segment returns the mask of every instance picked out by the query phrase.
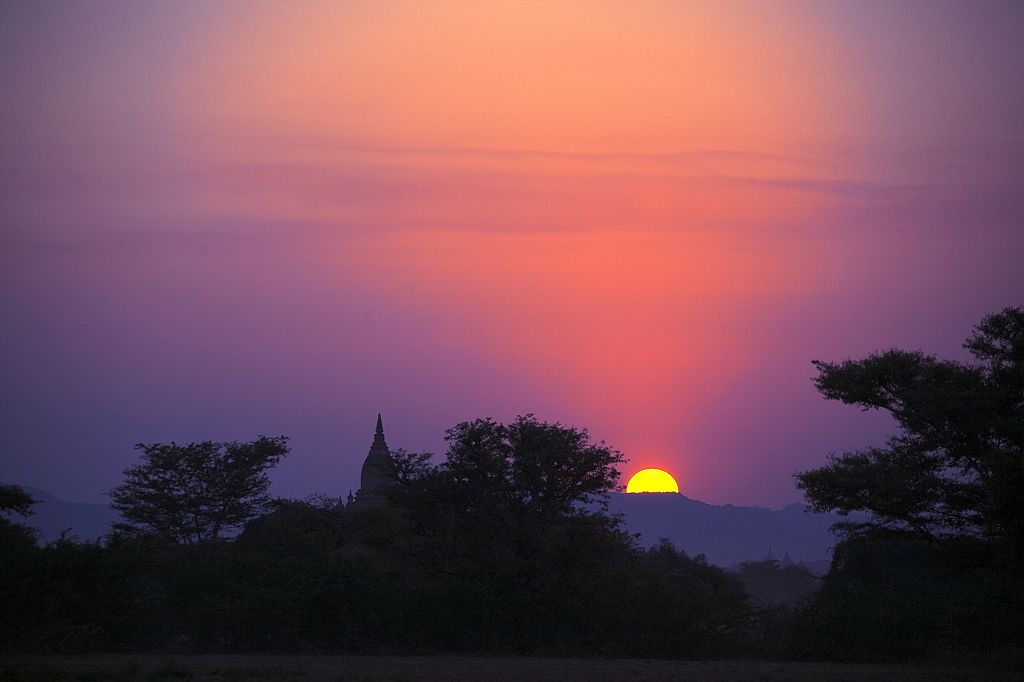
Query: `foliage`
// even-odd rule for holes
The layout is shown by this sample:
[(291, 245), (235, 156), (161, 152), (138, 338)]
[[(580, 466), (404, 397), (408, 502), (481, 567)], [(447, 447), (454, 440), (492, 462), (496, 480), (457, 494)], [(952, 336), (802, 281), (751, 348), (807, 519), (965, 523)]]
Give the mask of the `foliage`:
[(24, 517), (32, 514), (31, 507), (40, 502), (35, 499), (21, 487), (16, 485), (0, 485), (0, 512), (9, 514), (13, 513)]
[(852, 535), (880, 528), (904, 531), (928, 540), (967, 536), (983, 536), (999, 543), (1011, 559), (1019, 563), (1024, 555), (1024, 508), (1021, 504), (1021, 492), (1024, 488), (1024, 308), (1010, 308), (984, 318), (963, 346), (976, 358), (972, 364), (941, 360), (918, 351), (891, 350), (862, 359), (835, 363), (815, 361), (819, 374), (815, 383), (826, 399), (890, 412), (903, 430), (883, 447), (873, 447), (832, 457), (827, 467), (796, 474), (797, 484), (816, 511), (835, 511), (844, 515), (862, 511), (872, 515), (866, 521), (843, 524), (839, 529)]
[(606, 494), (617, 488), (622, 453), (591, 440), (585, 431), (524, 416), (504, 425), (491, 420), (468, 421), (449, 430), (446, 458), (435, 466), (426, 454), (395, 453), (398, 483), (389, 493), (403, 527), (388, 550), (396, 563), (409, 556), (420, 570), (420, 579), (441, 602), (428, 607), (434, 614), (428, 627), (436, 647), (460, 650), (510, 650), (554, 655), (577, 653), (713, 656), (745, 637), (748, 611), (739, 583), (719, 569), (690, 558), (666, 544), (648, 552), (639, 551), (634, 539), (621, 530), (619, 518), (606, 514)]
[[(35, 529), (0, 516), (0, 549), (7, 554), (24, 552), (28, 548), (34, 547), (37, 541), (38, 533)], [(31, 507), (39, 502), (18, 485), (1, 485), (0, 490), (0, 513), (7, 515), (15, 514), (24, 517), (32, 515)]]
[[(11, 599), (0, 613), (0, 645), (7, 651), (65, 652), (78, 650), (187, 651), (517, 652), (556, 655), (580, 654), (709, 657), (750, 650), (750, 608), (736, 578), (667, 544), (643, 552), (601, 505), (601, 496), (616, 486), (621, 455), (603, 444), (594, 444), (584, 431), (522, 417), (508, 425), (480, 419), (451, 429), (448, 456), (435, 466), (428, 455), (396, 454), (397, 481), (390, 505), (350, 511), (331, 498), (270, 501), (231, 541), (183, 543), (180, 532), (123, 533), (111, 536), (105, 546), (64, 540), (41, 548), (32, 545), (7, 566)], [(190, 471), (192, 450), (150, 448), (148, 452), (169, 457), (150, 473)]]
[(625, 462), (623, 454), (602, 443), (591, 442), (588, 431), (540, 421), (528, 414), (507, 425), (486, 418), (462, 423), (446, 431), (448, 449), (444, 463), (432, 468), (424, 455), (401, 455), (396, 458), (399, 478), (406, 489), (415, 484), (436, 482), (436, 474), (462, 496), (457, 501), (468, 509), (480, 509), (488, 506), (492, 500), (506, 507), (514, 507), (534, 517), (548, 519), (577, 513), (579, 505), (598, 503), (611, 491), (617, 488), (620, 474), (615, 465)]
[(833, 457), (827, 467), (797, 474), (797, 483), (815, 510), (870, 514), (866, 519), (836, 525), (843, 536), (822, 587), (798, 616), (793, 641), (796, 655), (837, 659), (910, 659), (952, 650), (989, 650), (1020, 645), (1019, 633), (1024, 631), (1024, 589), (1020, 580), (1024, 550), (1024, 309), (1010, 308), (984, 318), (963, 346), (975, 357), (973, 364), (941, 360), (919, 352), (892, 350), (860, 360), (837, 363), (818, 362), (817, 387), (826, 398), (891, 413), (903, 430), (883, 447), (874, 447)]
[(965, 651), (992, 652), (1020, 645), (1019, 636), (1024, 630), (1024, 595), (1020, 589), (1019, 576), (1000, 569), (991, 542), (972, 538), (956, 538), (940, 544), (890, 531), (876, 530), (847, 539), (837, 547), (831, 572), (797, 619), (790, 654), (798, 657), (832, 660), (909, 660)]
[(459, 424), (447, 432), (448, 450), (444, 461), (435, 467), (423, 454), (394, 453), (400, 483), (390, 491), (392, 501), (402, 512), (414, 533), (410, 549), (424, 566), (439, 574), (466, 576), (482, 572), (505, 576), (513, 582), (525, 583), (528, 577), (560, 570), (555, 564), (541, 571), (540, 562), (552, 557), (553, 545), (572, 540), (575, 533), (582, 538), (617, 532), (614, 521), (593, 510), (618, 483), (619, 473), (615, 465), (625, 461), (620, 453), (601, 443), (593, 444), (586, 431), (538, 421), (531, 416), (521, 416), (507, 426), (488, 419)]
[(663, 538), (657, 545), (641, 553), (618, 578), (620, 584), (606, 586), (604, 591), (614, 597), (609, 601), (616, 613), (604, 613), (597, 621), (601, 638), (606, 644), (602, 654), (613, 656), (625, 651), (634, 655), (657, 656), (667, 655), (686, 658), (725, 657), (746, 654), (752, 644), (750, 628), (752, 613), (740, 582), (735, 577), (708, 563), (702, 554), (692, 558)]
[(632, 551), (631, 541), (618, 528), (616, 520), (599, 512), (603, 496), (617, 485), (619, 474), (614, 465), (624, 461), (620, 452), (591, 441), (586, 431), (542, 422), (526, 415), (507, 425), (487, 419), (459, 424), (447, 432), (448, 449), (444, 461), (434, 466), (427, 455), (395, 452), (398, 484), (388, 492), (406, 530), (392, 551), (408, 555), (452, 607), (438, 630), (445, 647), (487, 648), (502, 640), (527, 648), (539, 646), (552, 629), (563, 628), (560, 613), (578, 611), (586, 586), (579, 583), (584, 574), (596, 579), (605, 571), (602, 561)]
[[(603, 495), (616, 488), (622, 455), (579, 430), (524, 416), (507, 425), (480, 419), (450, 429), (446, 457), (436, 465), (429, 454), (395, 453), (395, 484), (388, 492), (390, 504), (355, 512), (334, 499), (268, 500), (265, 471), (288, 452), (284, 438), (246, 443), (143, 446), (143, 463), (126, 471), (126, 483), (111, 494), (123, 507), (129, 531), (110, 536), (104, 546), (65, 538), (44, 547), (2, 538), (0, 646), (5, 652), (140, 651), (189, 652), (468, 652), (704, 658), (789, 653), (803, 657), (904, 658), (927, 655), (938, 647), (982, 649), (1003, 646), (1024, 624), (1020, 587), (999, 561), (1004, 536), (984, 505), (961, 533), (915, 535), (907, 521), (874, 524), (898, 529), (853, 532), (838, 547), (833, 571), (799, 614), (765, 602), (796, 600), (805, 586), (778, 565), (743, 564), (735, 576), (664, 543), (643, 551), (602, 504)], [(1013, 366), (986, 364), (985, 380)], [(227, 540), (227, 529), (241, 526), (241, 532)], [(760, 599), (751, 603), (744, 588)]]
[[(4, 616), (0, 621), (0, 643), (10, 639), (13, 633), (24, 626), (28, 614), (31, 610), (30, 596), (21, 588), (33, 576), (33, 560), (37, 552), (37, 530), (0, 516), (0, 602)], [(31, 506), (37, 502), (18, 485), (0, 485), (0, 512), (15, 513), (24, 516), (31, 514)]]
[(748, 561), (740, 563), (736, 575), (743, 584), (745, 592), (759, 604), (765, 606), (775, 606), (780, 605), (795, 606), (815, 592), (821, 581), (799, 565), (782, 566), (778, 561), (769, 559), (762, 561)]
[(266, 509), (269, 502), (269, 480), (265, 472), (288, 453), (287, 437), (261, 437), (254, 441), (218, 443), (207, 441), (185, 445), (156, 443), (136, 445), (142, 452), (142, 463), (125, 470), (125, 482), (110, 492), (111, 507), (120, 513), (124, 521), (115, 525), (115, 530), (129, 534), (155, 534), (179, 544), (196, 544), (221, 537), (226, 532), (240, 527)]

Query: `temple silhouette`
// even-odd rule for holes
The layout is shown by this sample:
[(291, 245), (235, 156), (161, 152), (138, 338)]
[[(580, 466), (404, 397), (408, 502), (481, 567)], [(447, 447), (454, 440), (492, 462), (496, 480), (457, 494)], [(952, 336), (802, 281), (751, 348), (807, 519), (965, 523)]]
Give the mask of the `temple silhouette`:
[(354, 496), (349, 492), (346, 508), (355, 511), (362, 511), (380, 506), (387, 501), (383, 489), (394, 482), (394, 464), (385, 439), (381, 414), (378, 412), (375, 434), (367, 456), (362, 466), (360, 480), (360, 487)]

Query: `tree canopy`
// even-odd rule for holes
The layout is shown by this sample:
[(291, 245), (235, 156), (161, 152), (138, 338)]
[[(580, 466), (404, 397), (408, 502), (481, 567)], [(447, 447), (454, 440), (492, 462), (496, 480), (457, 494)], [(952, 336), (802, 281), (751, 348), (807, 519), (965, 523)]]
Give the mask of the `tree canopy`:
[[(576, 506), (598, 502), (618, 485), (620, 473), (614, 466), (625, 461), (623, 454), (602, 443), (594, 443), (586, 430), (539, 421), (531, 415), (517, 417), (511, 424), (500, 424), (488, 418), (459, 424), (446, 432), (446, 440), (449, 445), (445, 460), (435, 471), (466, 492), (475, 494), (477, 501), (489, 500), (498, 493), (498, 500), (546, 518), (572, 513)], [(485, 497), (478, 494), (483, 491), (490, 493)]]
[(441, 571), (485, 570), (514, 571), (517, 566), (524, 570), (542, 557), (539, 547), (570, 522), (579, 534), (599, 527), (611, 531), (615, 520), (591, 513), (605, 502), (606, 494), (617, 487), (620, 474), (615, 466), (625, 460), (621, 453), (604, 444), (591, 441), (588, 431), (540, 421), (528, 414), (505, 425), (486, 418), (459, 424), (447, 431), (448, 449), (444, 461), (434, 466), (426, 454), (394, 453), (399, 484), (391, 492), (391, 499), (418, 531), (418, 549)]
[(287, 437), (261, 437), (251, 442), (218, 442), (207, 441), (182, 445), (171, 443), (138, 444), (136, 448), (142, 451), (142, 463), (125, 469), (125, 482), (108, 493), (112, 500), (111, 507), (121, 513), (123, 521), (115, 525), (115, 530), (128, 534), (154, 534), (179, 544), (195, 544), (221, 537), (227, 531), (239, 528), (268, 508), (270, 500), (267, 470), (288, 454)]
[(697, 656), (723, 651), (735, 643), (749, 625), (750, 613), (739, 581), (698, 558), (692, 559), (667, 543), (645, 553), (620, 526), (620, 518), (606, 513), (607, 494), (618, 489), (623, 454), (602, 442), (593, 441), (586, 430), (540, 421), (528, 414), (506, 424), (485, 418), (459, 424), (447, 431), (448, 449), (442, 462), (434, 464), (428, 454), (393, 453), (397, 482), (387, 491), (392, 505), (375, 511), (377, 522), (393, 523), (387, 552), (398, 566), (412, 564), (423, 587), (416, 599), (432, 592), (443, 606), (432, 619), (431, 631), (453, 649), (487, 649), (495, 646), (546, 652), (590, 651), (610, 655), (630, 651), (650, 655), (668, 651)]
[(826, 399), (890, 412), (902, 429), (882, 447), (870, 447), (831, 457), (828, 466), (794, 475), (814, 510), (869, 514), (867, 520), (840, 524), (839, 529), (850, 535), (879, 528), (915, 535), (932, 541), (959, 536), (984, 537), (1004, 545), (1019, 562), (1024, 551), (1024, 308), (1008, 308), (984, 318), (963, 345), (975, 359), (967, 363), (940, 359), (922, 352), (893, 349), (858, 360), (813, 363), (820, 373), (814, 383)]
[(0, 548), (9, 553), (18, 548), (22, 549), (34, 546), (37, 540), (38, 532), (34, 529), (27, 526), (10, 520), (11, 515), (27, 517), (34, 513), (31, 508), (39, 502), (20, 486), (14, 485), (0, 485)]
[(0, 512), (19, 515), (24, 517), (33, 514), (31, 507), (39, 502), (21, 487), (16, 485), (0, 485)]

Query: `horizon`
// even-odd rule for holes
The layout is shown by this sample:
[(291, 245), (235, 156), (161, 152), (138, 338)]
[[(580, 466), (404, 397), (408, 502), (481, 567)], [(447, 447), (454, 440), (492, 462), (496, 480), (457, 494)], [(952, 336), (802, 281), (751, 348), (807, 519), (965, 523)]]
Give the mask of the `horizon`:
[[(778, 507), (769, 507), (758, 505), (744, 505), (729, 503), (714, 503), (689, 496), (681, 491), (658, 491), (628, 492), (624, 489), (611, 491), (607, 495), (647, 495), (652, 496), (675, 495), (690, 501), (710, 506), (755, 509), (761, 509), (774, 512), (783, 511), (790, 508), (797, 507), (807, 508), (806, 502), (797, 501)], [(66, 499), (54, 494), (49, 490), (28, 484), (22, 484), (15, 481), (5, 480), (0, 480), (0, 485), (16, 485), (30, 492), (35, 491), (48, 495), (58, 502), (72, 504), (85, 504), (103, 506), (106, 503), (77, 499)], [(281, 498), (303, 500), (327, 494), (323, 491), (313, 491), (295, 498)], [(326, 496), (344, 500), (346, 494), (331, 496)], [(353, 493), (357, 490), (358, 484), (353, 489)], [(31, 517), (27, 520), (31, 523)], [(38, 502), (45, 502), (45, 499)]]
[[(755, 506), (717, 505), (691, 498), (680, 492), (661, 492), (629, 493), (620, 490), (607, 493), (608, 509), (612, 514), (621, 515), (621, 529), (637, 538), (638, 547), (651, 548), (667, 538), (677, 548), (692, 557), (704, 555), (711, 564), (724, 568), (735, 567), (744, 562), (766, 561), (775, 548), (793, 561), (820, 570), (831, 561), (832, 548), (838, 540), (829, 527), (841, 518), (829, 513), (804, 513), (794, 516), (792, 511), (809, 512), (807, 505), (797, 503), (778, 509)], [(53, 541), (67, 533), (81, 541), (101, 541), (112, 532), (110, 524), (121, 517), (108, 505), (58, 499), (43, 489), (26, 486), (22, 489), (37, 499), (31, 515), (17, 520), (39, 531), (38, 541), (44, 544)], [(352, 506), (341, 496), (337, 509), (352, 511)], [(225, 535), (232, 538), (246, 531), (239, 528)], [(319, 507), (325, 500), (319, 499), (312, 504)], [(0, 479), (0, 486), (9, 483)]]
[(1024, 3), (864, 3), (467, 4), (110, 2), (65, 5), (9, 2), (0, 7), (0, 84), (7, 96), (1, 114), (0, 317), (10, 322), (0, 343), (0, 425), (9, 438), (0, 460), (4, 478), (66, 499), (99, 504), (137, 458), (134, 443), (251, 440), (261, 434), (290, 436), (292, 452), (271, 474), (276, 496), (343, 495), (356, 487), (377, 412), (383, 412), (389, 446), (444, 455), (444, 430), (466, 420), (524, 414), (588, 430), (630, 459), (622, 474), (658, 467), (674, 475), (682, 495), (711, 504), (781, 508), (803, 502), (792, 474), (823, 465), (829, 454), (880, 444), (896, 430), (888, 416), (826, 401), (814, 389), (812, 360), (836, 361), (894, 347), (965, 360), (961, 344), (984, 315), (1024, 301), (1024, 89), (1018, 85)]

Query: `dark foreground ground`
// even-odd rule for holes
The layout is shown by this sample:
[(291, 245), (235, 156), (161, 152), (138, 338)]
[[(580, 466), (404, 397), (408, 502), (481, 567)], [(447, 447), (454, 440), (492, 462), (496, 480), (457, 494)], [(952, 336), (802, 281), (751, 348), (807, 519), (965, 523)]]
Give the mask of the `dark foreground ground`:
[(263, 682), (281, 679), (298, 682), (370, 682), (481, 681), (508, 682), (543, 681), (615, 682), (632, 680), (713, 682), (859, 682), (863, 681), (894, 682), (995, 682), (1024, 680), (1024, 672), (963, 667), (874, 665), (816, 663), (738, 662), (696, 662), (649, 660), (442, 657), (325, 656), (99, 656), (21, 656), (0, 658), (0, 682), (170, 682)]

